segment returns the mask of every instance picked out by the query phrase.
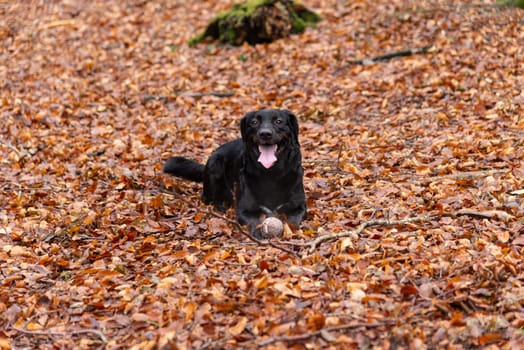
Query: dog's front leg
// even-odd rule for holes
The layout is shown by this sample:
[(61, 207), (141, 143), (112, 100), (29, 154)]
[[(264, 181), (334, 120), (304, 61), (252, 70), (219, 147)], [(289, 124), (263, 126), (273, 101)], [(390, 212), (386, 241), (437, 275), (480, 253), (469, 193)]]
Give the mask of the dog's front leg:
[(260, 218), (261, 212), (259, 204), (252, 191), (246, 182), (245, 175), (241, 172), (237, 186), (237, 218), (240, 224), (249, 226), (250, 235), (258, 239), (263, 238), (260, 229)]
[(250, 234), (255, 238), (259, 239), (263, 238), (260, 229), (260, 218), (259, 211), (254, 212), (244, 209), (240, 209), (240, 206), (237, 210), (237, 215), (239, 223), (243, 225), (248, 225)]

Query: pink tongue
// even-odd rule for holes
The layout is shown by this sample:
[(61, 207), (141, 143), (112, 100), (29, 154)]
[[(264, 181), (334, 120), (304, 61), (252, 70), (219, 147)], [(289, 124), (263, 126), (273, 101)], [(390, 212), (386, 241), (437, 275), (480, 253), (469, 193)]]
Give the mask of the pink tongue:
[(277, 160), (277, 159), (275, 154), (277, 150), (277, 146), (276, 144), (274, 145), (259, 145), (260, 157), (259, 155), (258, 162), (259, 162), (266, 168), (270, 168)]

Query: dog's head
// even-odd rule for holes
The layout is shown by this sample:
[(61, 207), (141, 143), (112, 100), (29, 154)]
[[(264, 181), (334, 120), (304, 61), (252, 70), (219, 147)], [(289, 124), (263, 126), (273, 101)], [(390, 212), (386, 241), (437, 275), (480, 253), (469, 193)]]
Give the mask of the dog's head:
[(259, 162), (266, 168), (270, 168), (277, 160), (278, 155), (287, 147), (299, 147), (298, 138), (298, 124), (296, 116), (291, 112), (287, 110), (279, 110), (268, 109), (248, 113), (241, 119), (241, 135), (248, 151), (256, 153)]

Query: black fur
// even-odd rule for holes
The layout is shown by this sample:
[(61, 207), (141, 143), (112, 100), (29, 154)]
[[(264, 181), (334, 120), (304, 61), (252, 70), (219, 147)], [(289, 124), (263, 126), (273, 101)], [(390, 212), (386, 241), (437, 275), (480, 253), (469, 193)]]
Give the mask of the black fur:
[[(262, 214), (283, 214), (288, 221), (298, 226), (306, 215), (306, 204), (303, 186), (303, 173), (298, 135), (298, 123), (294, 114), (286, 110), (263, 110), (247, 113), (242, 119), (240, 125), (242, 138), (227, 143), (217, 148), (209, 158), (205, 166), (183, 157), (173, 157), (168, 159), (163, 167), (164, 172), (193, 181), (204, 183), (202, 197), (205, 203), (212, 204), (218, 209), (222, 211), (233, 205), (234, 191), (236, 187), (237, 216), (240, 223), (249, 225), (252, 234), (259, 237), (260, 233), (258, 228)], [(258, 162), (259, 153), (259, 145), (274, 145), (278, 145), (276, 162), (268, 169)]]
[(203, 181), (204, 167), (205, 166), (192, 160), (187, 159), (183, 157), (170, 157), (164, 165), (163, 170), (166, 173), (175, 175), (192, 181), (199, 182)]

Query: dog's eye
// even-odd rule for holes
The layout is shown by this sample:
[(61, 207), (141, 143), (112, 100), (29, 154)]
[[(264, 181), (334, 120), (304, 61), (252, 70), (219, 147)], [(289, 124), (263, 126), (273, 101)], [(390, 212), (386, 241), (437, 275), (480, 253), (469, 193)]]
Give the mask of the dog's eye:
[(275, 124), (282, 124), (283, 120), (282, 122), (282, 119), (277, 119), (273, 122), (275, 122)]
[(254, 120), (251, 120), (249, 124), (251, 125), (249, 126), (257, 126), (259, 122), (258, 121), (257, 119), (252, 119)]

